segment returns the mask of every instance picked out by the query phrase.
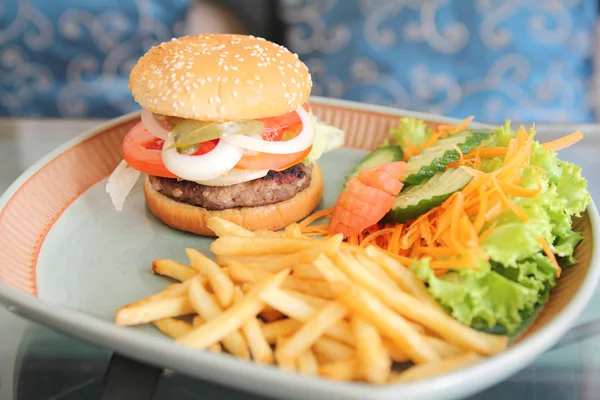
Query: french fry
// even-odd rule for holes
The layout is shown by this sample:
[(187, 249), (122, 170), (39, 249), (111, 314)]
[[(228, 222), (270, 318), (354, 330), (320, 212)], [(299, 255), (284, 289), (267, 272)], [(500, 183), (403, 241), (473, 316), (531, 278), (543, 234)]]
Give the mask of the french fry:
[(263, 334), (265, 338), (269, 344), (276, 344), (277, 337), (284, 336), (289, 336), (298, 329), (302, 325), (299, 321), (292, 319), (284, 319), (262, 325)]
[(195, 315), (192, 321), (192, 326), (195, 328), (200, 326), (206, 322), (202, 316), (200, 315)]
[[(263, 333), (262, 328), (259, 322), (256, 318), (251, 318), (243, 323), (242, 330), (247, 342), (254, 361), (261, 364), (272, 364), (274, 361), (274, 356), (271, 348), (269, 344), (266, 340)], [(243, 294), (240, 288), (238, 287), (235, 294), (235, 301), (238, 302), (243, 298)]]
[(126, 326), (143, 324), (162, 319), (172, 317), (176, 317), (193, 313), (194, 310), (190, 303), (188, 297), (169, 297), (147, 302), (138, 302), (127, 305), (117, 310), (115, 321), (117, 325)]
[(284, 291), (289, 294), (302, 300), (313, 307), (317, 309), (321, 308), (329, 304), (331, 302), (322, 298), (297, 291), (289, 289), (285, 289)]
[(272, 322), (276, 321), (285, 317), (286, 316), (279, 311), (269, 306), (267, 306), (261, 311), (260, 315), (264, 320), (268, 322)]
[[(292, 276), (288, 276), (285, 280), (282, 285), (283, 288), (293, 290), (307, 294), (328, 299), (331, 299), (335, 297), (331, 289), (331, 284), (327, 282), (302, 279)], [(249, 267), (249, 266), (235, 262), (232, 262), (229, 267), (230, 275), (232, 280), (238, 283), (254, 283), (259, 280), (264, 279), (272, 275), (272, 273), (261, 269)]]
[(374, 261), (367, 256), (359, 253), (358, 252), (355, 256), (358, 262), (360, 262), (367, 270), (384, 284), (393, 289), (398, 289), (398, 286), (392, 278)]
[(296, 368), (300, 374), (309, 375), (313, 376), (318, 374), (319, 371), (319, 367), (317, 359), (312, 350), (308, 349), (308, 350), (304, 352), (297, 358), (296, 363)]
[(394, 362), (401, 363), (410, 361), (409, 357), (399, 348), (387, 338), (382, 338), (382, 342), (391, 358)]
[(217, 255), (216, 258), (218, 264), (224, 267), (229, 267), (232, 263), (244, 265), (251, 268), (259, 269), (274, 273), (278, 272), (284, 269), (292, 268), (293, 264), (287, 259), (288, 255), (274, 254), (266, 254), (261, 256), (253, 255), (248, 256), (240, 255)]
[[(200, 326), (206, 322), (200, 315), (196, 315), (193, 319), (192, 321), (192, 325), (195, 329), (196, 328)], [(220, 352), (222, 351), (222, 347), (220, 343), (218, 342), (213, 344), (207, 348), (209, 351), (216, 352)]]
[(402, 290), (427, 304), (428, 304), (439, 310), (443, 310), (441, 307), (430, 294), (422, 281), (415, 276), (410, 270), (396, 260), (389, 256), (373, 245), (368, 245), (365, 250), (368, 255), (379, 264), (382, 268), (396, 283)]
[[(301, 322), (305, 323), (309, 321), (318, 310), (302, 300), (278, 288), (272, 289), (263, 291), (260, 295), (261, 300), (272, 307), (277, 309), (284, 314)], [(338, 321), (326, 330), (326, 335), (348, 344), (353, 344), (354, 340), (348, 323), (344, 321)]]
[(318, 269), (311, 264), (296, 264), (292, 269), (293, 276), (299, 278), (317, 280), (324, 280), (323, 276)]
[(339, 380), (349, 381), (356, 380), (360, 379), (360, 374), (357, 360), (353, 358), (349, 358), (344, 360), (336, 361), (319, 366), (319, 375), (330, 379)]
[[(210, 321), (215, 319), (222, 315), (223, 311), (219, 305), (214, 299), (197, 280), (193, 280), (189, 290), (189, 299), (196, 312), (206, 321)], [(239, 331), (234, 331), (223, 337), (221, 341), (224, 347), (231, 353), (243, 359), (249, 359), (250, 355), (248, 347), (244, 338)], [(204, 325), (201, 325), (197, 328), (200, 328)]]
[(438, 359), (437, 354), (425, 340), (423, 336), (413, 329), (402, 316), (398, 315), (376, 297), (358, 285), (354, 285), (347, 292), (343, 294), (341, 298), (349, 309), (357, 313), (377, 327), (382, 334), (389, 338), (392, 342), (406, 353), (414, 363), (419, 363), (430, 362)]
[(221, 255), (217, 254), (216, 258), (218, 263), (225, 266), (230, 266), (231, 263), (236, 261), (249, 267), (260, 269), (272, 272), (277, 272), (283, 269), (292, 268), (299, 264), (307, 264), (312, 263), (315, 258), (322, 254), (330, 255), (334, 254), (339, 250), (342, 238), (341, 236), (334, 236), (325, 240), (314, 240), (314, 245), (304, 250), (289, 254), (272, 254), (250, 255), (233, 255), (229, 254)]
[(320, 254), (313, 262), (313, 266), (318, 269), (321, 274), (327, 281), (332, 282), (345, 282), (349, 281), (347, 276), (337, 268), (333, 262), (324, 254)]
[(441, 359), (449, 358), (457, 356), (466, 352), (458, 346), (435, 337), (426, 336), (426, 340), (429, 344), (437, 353)]
[[(353, 262), (352, 258), (340, 253), (338, 257), (342, 257), (343, 261), (338, 265), (350, 276), (352, 280), (369, 290), (389, 307), (400, 314), (412, 320), (421, 324), (431, 331), (450, 342), (484, 355), (491, 355), (502, 351), (507, 347), (507, 336), (498, 336), (477, 331), (460, 323), (446, 313), (428, 305), (400, 290), (392, 290), (380, 282), (367, 270), (357, 262)], [(361, 303), (355, 300), (351, 303)], [(432, 348), (427, 344), (428, 349)]]
[[(296, 364), (295, 360), (283, 359), (284, 360), (276, 359), (277, 360), (277, 364), (279, 368), (285, 371), (294, 372), (296, 371)], [(288, 339), (282, 336), (279, 336), (276, 341), (276, 350), (281, 347), (284, 346)], [(275, 357), (277, 357), (277, 353), (275, 353)]]
[(224, 219), (217, 217), (210, 217), (207, 222), (207, 227), (215, 233), (218, 237), (227, 236), (232, 236), (253, 237), (254, 233), (234, 223)]
[(389, 379), (392, 361), (385, 346), (383, 345), (381, 337), (374, 326), (358, 315), (354, 315), (351, 320), (352, 331), (354, 335), (356, 343), (357, 359), (361, 373), (367, 382), (378, 384), (383, 384)]
[(356, 357), (356, 351), (351, 347), (347, 345), (343, 344), (336, 340), (331, 339), (326, 337), (322, 337), (314, 344), (313, 349), (317, 356), (331, 362), (345, 360)]
[(192, 330), (192, 326), (188, 323), (184, 321), (171, 318), (165, 318), (159, 320), (153, 321), (153, 325), (163, 333), (170, 337), (175, 338), (179, 337), (188, 333)]
[(275, 238), (284, 237), (284, 234), (281, 232), (277, 232), (271, 231), (264, 229), (259, 229), (254, 232), (254, 233), (256, 237), (260, 237)]
[(216, 239), (211, 245), (211, 251), (216, 254), (245, 255), (276, 254), (286, 254), (295, 253), (305, 249), (313, 247), (320, 242), (315, 239), (295, 238), (287, 238), (283, 237), (276, 240), (268, 237), (241, 237), (227, 236)]
[(192, 268), (204, 275), (208, 280), (222, 308), (226, 308), (232, 305), (234, 293), (234, 286), (229, 276), (225, 274), (217, 264), (196, 250), (188, 248), (186, 252), (190, 261)]
[(294, 360), (307, 350), (331, 327), (342, 320), (348, 314), (348, 309), (341, 302), (335, 301), (314, 313), (308, 321), (296, 332), (291, 336), (283, 346), (278, 346), (276, 353), (277, 360)]
[(475, 353), (469, 352), (451, 358), (440, 360), (434, 362), (413, 366), (400, 373), (394, 373), (389, 382), (392, 383), (408, 382), (409, 381), (420, 380), (451, 371), (463, 368), (481, 359), (481, 357)]
[(264, 307), (264, 302), (258, 297), (262, 292), (270, 288), (279, 286), (290, 272), (290, 270), (284, 270), (260, 282), (247, 293), (241, 301), (235, 304), (218, 316), (200, 327), (193, 330), (189, 333), (177, 339), (178, 343), (186, 346), (203, 349), (212, 344), (221, 340), (230, 333), (237, 331), (246, 320), (256, 316)]
[(284, 231), (286, 237), (291, 238), (302, 238), (303, 236), (300, 227), (297, 223), (294, 223), (287, 226)]
[(196, 271), (185, 265), (173, 260), (167, 259), (160, 259), (152, 262), (152, 272), (156, 274), (169, 277), (179, 281), (184, 281), (197, 275), (197, 271)]

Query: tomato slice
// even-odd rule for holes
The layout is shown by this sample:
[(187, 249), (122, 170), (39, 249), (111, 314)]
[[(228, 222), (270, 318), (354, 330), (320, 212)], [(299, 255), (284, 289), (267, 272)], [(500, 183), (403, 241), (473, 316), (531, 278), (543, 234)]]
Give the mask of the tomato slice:
[[(264, 124), (265, 130), (262, 136), (263, 140), (272, 141), (280, 141), (286, 131), (290, 129), (299, 130), (298, 126), (301, 127), (301, 121), (296, 111), (292, 111), (292, 112), (273, 117), (264, 118), (257, 120)], [(309, 109), (308, 103), (304, 103), (302, 106), (308, 113)]]
[(259, 153), (255, 155), (242, 157), (242, 158), (235, 167), (239, 169), (265, 169), (279, 171), (286, 169), (301, 162), (310, 152), (312, 150), (312, 146), (307, 149), (299, 152), (287, 154), (279, 154)]
[(142, 122), (138, 122), (127, 134), (124, 139), (122, 147), (125, 161), (133, 168), (141, 172), (151, 175), (169, 178), (177, 178), (177, 176), (170, 172), (163, 163), (161, 155), (162, 146), (164, 141), (151, 135), (145, 128)]
[[(131, 167), (141, 172), (151, 175), (169, 178), (178, 178), (167, 169), (162, 161), (161, 151), (164, 141), (151, 135), (140, 121), (125, 136), (122, 146), (125, 160)], [(296, 153), (282, 155), (276, 154), (260, 153), (256, 155), (243, 157), (235, 168), (241, 169), (258, 169), (281, 170), (288, 168), (302, 161), (310, 153), (312, 146), (307, 149)], [(264, 140), (279, 141), (286, 135), (286, 139), (290, 139), (296, 136), (302, 129), (301, 121), (296, 111), (285, 114), (260, 120), (265, 126), (265, 131), (262, 135)], [(197, 152), (192, 155), (201, 155), (213, 150), (220, 140), (216, 139), (200, 144)], [(302, 105), (306, 112), (310, 110), (307, 102)]]

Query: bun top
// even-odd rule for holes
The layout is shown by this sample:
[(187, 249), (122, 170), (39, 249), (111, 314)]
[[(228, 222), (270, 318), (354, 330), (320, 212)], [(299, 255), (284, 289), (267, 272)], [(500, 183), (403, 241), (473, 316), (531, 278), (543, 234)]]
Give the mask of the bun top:
[(143, 108), (155, 113), (191, 119), (210, 121), (227, 121), (265, 118), (287, 113), (294, 110), (306, 101), (310, 93), (312, 85), (311, 77), (305, 64), (286, 48), (263, 39), (251, 36), (220, 34), (203, 34), (178, 38), (151, 48), (136, 64), (131, 73), (129, 86), (135, 99)]

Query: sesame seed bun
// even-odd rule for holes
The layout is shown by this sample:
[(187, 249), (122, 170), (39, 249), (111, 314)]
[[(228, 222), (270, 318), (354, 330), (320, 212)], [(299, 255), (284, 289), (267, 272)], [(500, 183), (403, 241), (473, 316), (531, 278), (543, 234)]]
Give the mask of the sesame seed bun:
[(207, 226), (208, 219), (216, 216), (230, 221), (252, 231), (260, 229), (278, 230), (307, 216), (317, 207), (321, 200), (324, 188), (323, 178), (319, 166), (315, 163), (312, 172), (310, 185), (291, 199), (281, 202), (265, 206), (237, 208), (217, 211), (213, 211), (183, 203), (178, 202), (162, 194), (155, 190), (146, 176), (143, 187), (147, 206), (156, 217), (167, 225), (177, 229), (205, 236), (214, 236), (214, 234)]
[(293, 111), (307, 100), (312, 87), (312, 81), (306, 65), (299, 60), (297, 55), (283, 47), (263, 39), (250, 36), (222, 34), (204, 34), (182, 37), (153, 47), (140, 59), (131, 72), (129, 86), (136, 101), (144, 108), (154, 113), (191, 119), (211, 121), (224, 121), (254, 119), (276, 116)]

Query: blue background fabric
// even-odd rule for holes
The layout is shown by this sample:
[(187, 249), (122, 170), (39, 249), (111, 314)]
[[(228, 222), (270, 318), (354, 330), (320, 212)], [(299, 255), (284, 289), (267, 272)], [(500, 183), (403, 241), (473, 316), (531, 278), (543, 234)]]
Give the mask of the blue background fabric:
[(57, 0), (0, 0), (0, 115), (67, 117), (113, 117), (139, 108), (134, 102), (128, 87), (129, 71), (148, 48), (183, 32), (183, 23), (188, 7), (188, 0)]
[[(313, 94), (387, 105), (460, 117), (475, 115), (478, 120), (501, 121), (507, 118), (522, 121), (552, 122), (563, 121), (581, 122), (595, 120), (592, 98), (594, 28), (597, 12), (597, 0), (280, 0), (278, 4), (287, 33), (285, 44), (309, 65), (315, 83)], [(67, 117), (114, 117), (138, 108), (127, 89), (129, 71), (140, 56), (152, 45), (183, 34), (185, 16), (192, 2), (188, 0), (0, 0), (0, 115)], [(243, 13), (243, 2), (236, 2), (238, 13)]]
[(400, 0), (392, 1), (370, 0), (353, 1), (341, 0), (287, 0), (282, 2), (282, 16), (288, 27), (287, 43), (310, 68), (315, 83), (314, 94), (389, 105), (459, 117), (475, 115), (478, 120), (501, 121), (507, 118), (522, 121), (590, 121), (595, 119), (592, 103), (592, 63), (594, 28), (597, 12), (597, 0), (550, 0), (530, 1), (508, 0)]

